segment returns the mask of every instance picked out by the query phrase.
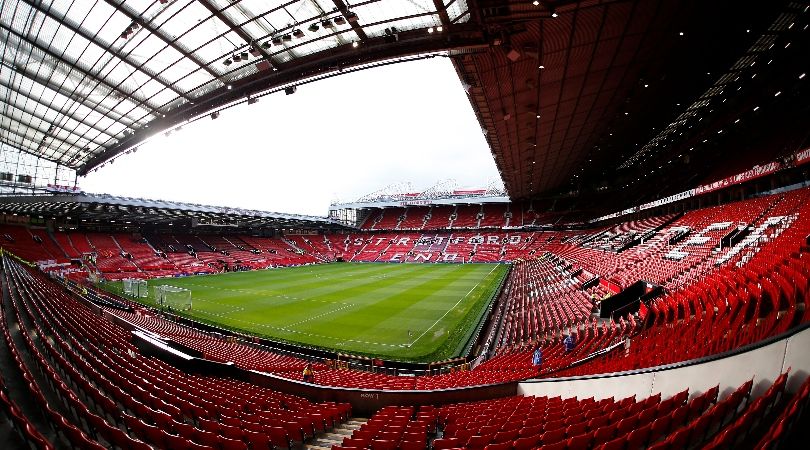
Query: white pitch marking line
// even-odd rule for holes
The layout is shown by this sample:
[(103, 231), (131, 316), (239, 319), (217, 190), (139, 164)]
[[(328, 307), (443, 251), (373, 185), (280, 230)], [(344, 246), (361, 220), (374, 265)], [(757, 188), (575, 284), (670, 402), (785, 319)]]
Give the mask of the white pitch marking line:
[(446, 311), (442, 316), (438, 319), (427, 329), (419, 336), (413, 341), (406, 346), (410, 347), (419, 340), (446, 316), (451, 311), (456, 307), (474, 291), (480, 284), (485, 279), (499, 266), (499, 264), (495, 264), (488, 274), (479, 281), (476, 285), (471, 288), (465, 296), (458, 300), (454, 306)]
[(294, 327), (301, 324), (320, 318), (324, 316), (329, 315), (347, 308), (354, 306), (356, 306), (350, 303), (346, 303), (345, 305), (339, 308), (325, 312), (321, 314), (308, 318), (292, 324), (288, 325), (288, 327)]
[(268, 328), (291, 333), (331, 340), (339, 342), (350, 342), (368, 345), (391, 347), (402, 347), (402, 344), (394, 344), (373, 342), (353, 339), (339, 338), (332, 336), (327, 336), (314, 333), (311, 333), (279, 327), (267, 324), (238, 319), (227, 316), (225, 314), (213, 313), (205, 311), (199, 311), (200, 314), (217, 317), (253, 325), (265, 328)]

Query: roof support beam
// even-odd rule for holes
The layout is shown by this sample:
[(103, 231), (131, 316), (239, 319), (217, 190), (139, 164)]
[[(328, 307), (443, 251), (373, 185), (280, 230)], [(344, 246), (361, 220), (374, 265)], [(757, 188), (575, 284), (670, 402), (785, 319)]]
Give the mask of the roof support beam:
[[(35, 144), (37, 148), (34, 150), (23, 150), (39, 158), (42, 158), (50, 161), (57, 162), (55, 159), (46, 157), (41, 150), (42, 143), (35, 140), (21, 132), (17, 127), (13, 127), (9, 128), (0, 123), (0, 130), (10, 133), (19, 137), (22, 144), (26, 141)], [(56, 147), (52, 147), (55, 152)], [(47, 147), (51, 148), (50, 146)]]
[[(367, 41), (368, 37), (362, 27), (355, 21), (350, 21), (351, 29), (357, 34), (361, 41)], [(349, 9), (346, 4), (343, 0), (333, 0), (333, 2), (341, 13), (345, 16), (347, 16), (349, 12)]]
[[(103, 78), (93, 74), (86, 70), (77, 66), (77, 61), (66, 60), (62, 55), (59, 55), (43, 45), (35, 41), (30, 40), (18, 32), (0, 23), (0, 28), (17, 37), (21, 41), (30, 45), (52, 58), (69, 66), (82, 74), (85, 78), (96, 81), (105, 86), (110, 90), (117, 93), (123, 98), (132, 98), (142, 103), (155, 112), (157, 110), (144, 99), (138, 98), (134, 91), (131, 93), (120, 90), (118, 87), (113, 85)], [(62, 93), (61, 89), (57, 89), (58, 92)], [(68, 74), (64, 75), (69, 78)]]
[(433, 0), (434, 5), (439, 15), (441, 22), (444, 27), (448, 27), (451, 23), (445, 6), (443, 0)]
[(187, 99), (187, 97), (170, 83), (151, 70), (143, 64), (138, 64), (130, 60), (119, 51), (113, 48), (113, 43), (102, 43), (97, 40), (97, 35), (93, 35), (83, 28), (69, 21), (67, 17), (57, 17), (48, 9), (44, 9), (39, 2), (34, 2), (31, 0), (22, 0), (34, 9), (57, 22), (78, 35), (92, 42), (130, 66), (141, 71), (150, 77), (150, 80), (154, 80), (172, 91), (179, 96)]
[[(19, 130), (27, 129), (32, 131), (35, 133), (41, 133), (44, 139), (58, 141), (62, 143), (54, 148), (54, 152), (66, 144), (69, 148), (77, 149), (82, 147), (76, 143), (67, 142), (66, 140), (54, 135), (50, 135), (38, 128), (34, 128), (11, 116), (7, 115), (0, 115), (0, 122), (7, 119), (13, 127)], [(29, 136), (25, 135), (27, 139), (36, 142), (36, 139), (32, 139)], [(22, 135), (21, 133), (15, 131), (15, 134)], [(44, 154), (42, 157), (48, 159)], [(14, 124), (19, 124), (18, 126), (14, 126)]]
[(198, 0), (211, 14), (222, 22), (227, 26), (238, 36), (242, 39), (249, 45), (253, 46), (271, 66), (276, 66), (270, 55), (257, 41), (253, 40), (251, 36), (242, 28), (237, 26), (231, 21), (229, 17), (220, 10), (208, 0)]
[[(80, 137), (87, 141), (96, 145), (102, 145), (105, 143), (95, 141), (89, 138), (85, 135), (78, 135), (59, 124), (54, 121), (50, 121), (43, 116), (42, 115), (33, 113), (25, 109), (18, 105), (12, 104), (8, 104), (9, 108), (15, 111), (19, 111), (43, 122), (53, 127), (53, 130), (61, 130), (73, 136), (76, 136), (77, 140)], [(45, 133), (38, 128), (40, 127), (34, 127), (29, 123), (27, 124), (23, 124), (42, 133)], [(5, 115), (13, 118), (19, 122), (22, 122), (14, 117), (13, 112)], [(0, 118), (5, 114), (0, 113)]]
[(21, 96), (35, 103), (60, 115), (71, 119), (78, 123), (89, 127), (107, 136), (112, 137), (108, 132), (89, 123), (83, 122), (70, 114), (70, 113), (62, 108), (58, 108), (54, 105), (47, 104), (38, 99), (36, 99), (26, 93), (19, 91), (15, 88), (0, 81), (0, 86), (4, 87), (13, 91), (14, 95)]
[[(72, 93), (60, 92), (60, 86), (53, 82), (50, 78), (46, 78), (37, 73), (26, 70), (19, 66), (15, 72), (25, 77), (64, 96), (69, 99), (91, 109), (101, 109), (101, 113), (107, 117), (128, 127), (135, 121), (110, 107), (95, 101), (91, 101), (85, 97), (77, 98), (77, 94)], [(0, 84), (16, 92), (19, 92), (18, 87), (1, 82)]]
[[(63, 125), (58, 124), (58, 120), (51, 121), (40, 114), (32, 112), (28, 109), (16, 104), (8, 104), (9, 108), (16, 110), (29, 115), (36, 119), (53, 126), (56, 129), (60, 129), (68, 133), (73, 134), (73, 132), (62, 126)], [(103, 142), (101, 142), (91, 139), (85, 135), (81, 136), (81, 137), (92, 143), (96, 145), (103, 145)], [(0, 112), (0, 116), (4, 113)]]
[(195, 55), (180, 47), (176, 42), (165, 35), (158, 29), (124, 6), (125, 1), (123, 0), (119, 3), (112, 0), (104, 0), (110, 5), (133, 21), (137, 23), (150, 33), (181, 54), (186, 58), (193, 62), (215, 79), (219, 79), (219, 75), (210, 68), (208, 64), (201, 60)]
[(488, 44), (482, 32), (473, 32), (471, 27), (463, 27), (448, 33), (436, 33), (427, 36), (423, 34), (402, 36), (398, 45), (362, 46), (358, 48), (343, 46), (322, 54), (314, 54), (298, 59), (295, 65), (295, 71), (261, 71), (243, 80), (231, 90), (219, 90), (206, 97), (206, 101), (195, 101), (195, 104), (185, 104), (163, 118), (159, 118), (150, 123), (150, 134), (137, 129), (134, 134), (122, 137), (121, 141), (101, 151), (88, 159), (77, 171), (77, 175), (82, 176), (116, 155), (135, 147), (156, 133), (162, 132), (184, 122), (201, 118), (219, 105), (244, 101), (249, 96), (259, 93), (266, 93), (270, 90), (286, 84), (295, 83), (313, 77), (327, 78), (350, 72), (353, 67), (360, 67), (366, 64), (434, 52), (461, 49), (485, 48)]
[[(0, 126), (0, 131), (6, 131), (5, 135), (2, 140), (4, 144), (10, 145), (16, 149), (20, 150), (27, 154), (45, 159), (48, 159), (43, 157), (36, 152), (35, 147), (27, 146), (26, 141), (35, 146), (36, 142), (24, 136), (21, 136), (17, 130), (8, 130), (7, 128)], [(18, 138), (14, 138), (14, 136), (19, 136)]]

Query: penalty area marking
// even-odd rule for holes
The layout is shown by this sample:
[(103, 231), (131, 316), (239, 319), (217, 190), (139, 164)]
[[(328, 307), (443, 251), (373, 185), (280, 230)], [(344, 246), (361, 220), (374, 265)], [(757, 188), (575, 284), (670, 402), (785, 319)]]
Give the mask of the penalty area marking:
[(349, 303), (345, 303), (342, 307), (319, 314), (289, 325), (287, 326), (292, 327), (303, 324), (310, 321), (317, 319), (351, 307), (356, 305)]
[[(344, 343), (348, 342), (366, 345), (371, 345), (381, 347), (403, 347), (403, 344), (396, 344), (382, 343), (353, 339), (341, 338), (296, 330), (291, 329), (284, 327), (275, 326), (264, 323), (259, 323), (247, 320), (232, 317), (226, 314), (199, 310), (195, 312), (202, 315), (209, 316), (252, 325), (263, 328), (267, 328), (276, 330), (305, 336), (331, 340), (340, 343)], [(344, 308), (352, 305), (348, 305), (343, 307)]]
[(495, 264), (488, 274), (484, 277), (474, 286), (468, 292), (465, 296), (460, 299), (427, 329), (413, 341), (407, 344), (401, 344), (402, 347), (410, 347), (417, 342), (426, 334), (442, 320), (444, 319), (449, 312), (453, 310), (464, 300), (495, 270), (500, 264)]

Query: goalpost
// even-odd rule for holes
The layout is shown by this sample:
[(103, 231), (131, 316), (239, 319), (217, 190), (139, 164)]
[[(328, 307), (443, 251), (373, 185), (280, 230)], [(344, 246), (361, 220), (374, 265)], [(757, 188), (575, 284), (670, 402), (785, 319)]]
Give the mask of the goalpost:
[(146, 298), (148, 295), (148, 291), (147, 284), (146, 280), (138, 279), (123, 279), (123, 288), (124, 294), (137, 298)]
[(161, 285), (154, 288), (154, 297), (157, 304), (174, 310), (186, 311), (192, 309), (192, 302), (191, 291), (187, 289), (168, 285)]

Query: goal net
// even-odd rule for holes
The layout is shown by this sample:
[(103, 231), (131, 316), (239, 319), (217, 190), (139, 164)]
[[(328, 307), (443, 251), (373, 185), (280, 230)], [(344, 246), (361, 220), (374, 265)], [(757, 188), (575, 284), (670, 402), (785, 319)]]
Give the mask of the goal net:
[(178, 287), (167, 285), (155, 286), (154, 295), (157, 304), (174, 310), (186, 311), (192, 309), (192, 299), (190, 290)]
[(136, 279), (123, 279), (123, 288), (124, 294), (132, 297), (139, 298), (144, 298), (148, 296), (147, 284), (146, 280)]

